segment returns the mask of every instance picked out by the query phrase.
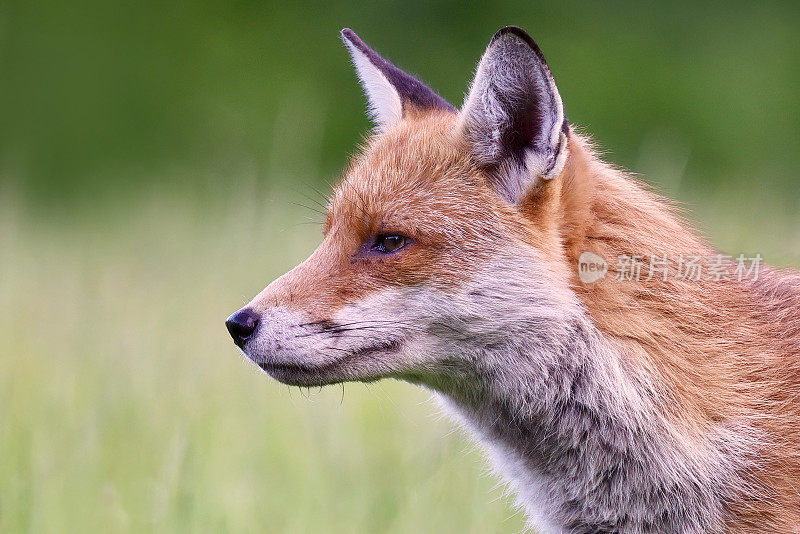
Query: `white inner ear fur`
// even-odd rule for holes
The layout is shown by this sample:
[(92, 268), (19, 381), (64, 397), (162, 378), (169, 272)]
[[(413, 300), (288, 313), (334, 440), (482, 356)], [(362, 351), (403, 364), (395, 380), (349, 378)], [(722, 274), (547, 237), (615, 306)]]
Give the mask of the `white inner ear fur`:
[(561, 97), (553, 78), (549, 76), (547, 81), (555, 100), (557, 111), (557, 116), (550, 135), (551, 146), (557, 147), (557, 153), (555, 162), (550, 170), (541, 174), (542, 178), (547, 180), (559, 176), (563, 170), (568, 152), (567, 141), (566, 135), (562, 130), (564, 119), (564, 111)]
[(371, 118), (379, 130), (384, 130), (390, 125), (402, 119), (402, 102), (399, 94), (383, 74), (360, 50), (347, 40), (344, 41), (349, 50), (358, 76), (360, 80), (368, 101), (368, 111)]
[[(550, 146), (556, 147), (556, 157), (555, 162), (549, 170), (543, 170), (540, 175), (544, 180), (549, 180), (559, 175), (564, 169), (564, 164), (567, 160), (567, 136), (561, 129), (564, 123), (564, 105), (561, 101), (561, 97), (552, 76), (547, 76), (547, 82), (556, 104), (556, 120), (550, 133)], [(526, 153), (526, 161), (528, 156)]]

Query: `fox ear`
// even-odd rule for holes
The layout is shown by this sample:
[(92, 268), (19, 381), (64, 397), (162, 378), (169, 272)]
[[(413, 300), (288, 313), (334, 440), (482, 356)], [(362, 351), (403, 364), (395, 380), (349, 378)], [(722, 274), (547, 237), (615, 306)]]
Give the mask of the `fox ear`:
[(548, 179), (558, 176), (563, 169), (567, 153), (566, 138), (569, 126), (565, 118), (561, 99), (545, 59), (535, 41), (522, 29), (509, 26), (498, 31), (491, 40), (477, 68), (475, 78), (461, 111), (460, 126), (478, 163), (486, 169), (494, 180), (499, 194), (512, 203), (520, 202), (530, 185), (541, 179)]
[(346, 28), (341, 31), (342, 38), (350, 53), (358, 75), (368, 100), (370, 116), (379, 128), (383, 129), (400, 120), (412, 107), (419, 110), (438, 109), (456, 112), (455, 108), (423, 83), (395, 66), (364, 43), (352, 30)]

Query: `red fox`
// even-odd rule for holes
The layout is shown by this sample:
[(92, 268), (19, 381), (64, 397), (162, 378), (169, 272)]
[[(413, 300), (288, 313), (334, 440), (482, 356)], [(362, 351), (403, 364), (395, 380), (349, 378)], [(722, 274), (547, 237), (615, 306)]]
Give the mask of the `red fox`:
[(349, 28), (341, 32), (369, 102), (376, 130), (335, 189), (328, 206), (322, 242), (309, 258), (271, 284), (226, 322), (236, 345), (271, 377), (288, 384), (306, 386), (395, 378), (428, 388), (485, 447), (493, 465), (510, 486), (532, 527), (544, 532), (602, 533), (800, 532), (800, 273), (763, 266), (756, 273), (709, 247), (662, 199), (625, 173), (601, 161), (589, 141), (570, 125), (549, 68), (535, 40), (518, 27), (505, 27), (494, 35), (479, 63), (468, 95), (460, 110), (372, 50)]

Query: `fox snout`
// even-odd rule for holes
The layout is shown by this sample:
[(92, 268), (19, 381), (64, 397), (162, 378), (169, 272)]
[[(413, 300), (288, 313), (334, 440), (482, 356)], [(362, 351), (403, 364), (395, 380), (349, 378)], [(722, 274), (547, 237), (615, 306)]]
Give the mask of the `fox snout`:
[(308, 321), (298, 313), (281, 306), (276, 306), (261, 310), (249, 303), (248, 305), (232, 314), (226, 321), (226, 326), (234, 342), (248, 358), (273, 377), (286, 380), (285, 372), (294, 369), (298, 371), (306, 368), (316, 363), (304, 346), (304, 342), (311, 332), (319, 328), (317, 322)]
[(391, 322), (360, 320), (356, 318), (339, 321), (316, 320), (306, 312), (290, 309), (282, 305), (262, 309), (249, 305), (230, 316), (225, 323), (235, 343), (249, 359), (275, 380), (291, 385), (314, 386), (356, 379), (373, 379), (386, 374), (390, 370), (392, 361), (403, 347), (404, 333), (391, 328)]

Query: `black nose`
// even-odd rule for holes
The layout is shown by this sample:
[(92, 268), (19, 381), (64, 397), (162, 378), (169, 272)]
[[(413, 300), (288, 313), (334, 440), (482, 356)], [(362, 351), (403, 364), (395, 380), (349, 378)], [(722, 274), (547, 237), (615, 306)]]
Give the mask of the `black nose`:
[(258, 323), (258, 316), (247, 307), (236, 312), (229, 317), (225, 324), (236, 345), (242, 348), (248, 338), (252, 335), (256, 328)]

